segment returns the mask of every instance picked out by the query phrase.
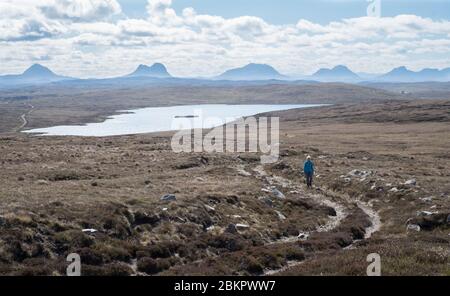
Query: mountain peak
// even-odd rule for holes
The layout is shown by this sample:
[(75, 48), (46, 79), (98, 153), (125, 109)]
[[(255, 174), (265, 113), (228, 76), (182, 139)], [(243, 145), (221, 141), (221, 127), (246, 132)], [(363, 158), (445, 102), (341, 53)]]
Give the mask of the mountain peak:
[(338, 65), (331, 69), (325, 68), (323, 68), (319, 70), (315, 73), (313, 75), (314, 78), (316, 78), (328, 81), (343, 81), (356, 80), (360, 79), (358, 75), (353, 72), (347, 67), (343, 65)]
[(248, 64), (242, 68), (246, 68), (259, 67), (257, 68), (261, 67), (265, 67), (274, 68), (269, 65), (265, 64), (251, 63), (250, 63)]
[(151, 66), (143, 65), (144, 64), (139, 65), (137, 69), (131, 74), (128, 76), (139, 77), (144, 77), (163, 78), (168, 78), (172, 76), (168, 73), (168, 72), (166, 67), (163, 64), (159, 63), (155, 63)]
[(51, 77), (58, 76), (55, 74), (48, 68), (39, 64), (34, 64), (26, 70), (23, 74), (23, 76), (28, 77)]
[(403, 73), (412, 72), (405, 66), (401, 66), (396, 68), (395, 68), (390, 72), (395, 73)]
[(343, 65), (338, 65), (334, 67), (333, 70), (337, 71), (341, 71), (345, 70), (346, 71), (350, 71), (349, 68)]
[(285, 77), (279, 73), (276, 69), (271, 66), (266, 64), (261, 64), (251, 63), (242, 67), (229, 70), (224, 73), (218, 77), (219, 79), (234, 80), (264, 80), (281, 79)]

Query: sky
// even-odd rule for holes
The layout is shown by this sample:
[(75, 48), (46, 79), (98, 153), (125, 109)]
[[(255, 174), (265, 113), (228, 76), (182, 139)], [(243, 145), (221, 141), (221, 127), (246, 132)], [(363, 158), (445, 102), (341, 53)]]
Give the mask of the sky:
[(76, 77), (113, 77), (130, 73), (140, 64), (164, 63), (172, 74), (181, 77), (207, 77), (217, 75), (230, 68), (242, 66), (250, 62), (270, 64), (284, 74), (292, 76), (310, 74), (321, 68), (344, 64), (356, 72), (373, 73), (383, 73), (400, 66), (406, 66), (413, 70), (450, 67), (450, 0), (227, 0), (0, 0), (0, 75), (20, 73), (33, 63), (41, 63), (59, 74)]
[[(198, 13), (202, 14), (219, 15), (228, 18), (238, 17), (244, 15), (251, 15), (260, 17), (268, 22), (279, 25), (296, 23), (300, 19), (304, 19), (321, 24), (325, 24), (331, 21), (338, 21), (344, 18), (353, 18), (360, 17), (365, 15), (368, 4), (367, 0), (263, 0), (174, 0), (172, 6), (180, 14), (185, 7), (193, 7)], [(382, 4), (382, 16), (395, 16), (401, 14), (414, 14), (435, 19), (449, 19), (450, 11), (450, 0), (385, 0), (381, 2)], [(135, 17), (145, 17), (145, 7), (148, 0), (120, 0), (123, 10), (127, 15)]]

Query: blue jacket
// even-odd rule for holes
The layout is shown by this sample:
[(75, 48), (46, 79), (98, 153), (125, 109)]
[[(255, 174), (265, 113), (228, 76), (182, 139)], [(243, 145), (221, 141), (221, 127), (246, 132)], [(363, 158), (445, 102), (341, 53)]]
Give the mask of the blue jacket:
[(304, 167), (304, 173), (307, 174), (313, 174), (314, 172), (314, 163), (310, 160), (309, 160), (305, 162)]

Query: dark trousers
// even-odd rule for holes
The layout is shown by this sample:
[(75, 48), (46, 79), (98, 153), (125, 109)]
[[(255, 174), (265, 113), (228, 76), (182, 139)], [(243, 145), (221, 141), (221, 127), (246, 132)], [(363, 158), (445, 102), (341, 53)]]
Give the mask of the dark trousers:
[(306, 173), (305, 176), (306, 174), (306, 179), (307, 187), (310, 188), (312, 187), (313, 177), (313, 173)]

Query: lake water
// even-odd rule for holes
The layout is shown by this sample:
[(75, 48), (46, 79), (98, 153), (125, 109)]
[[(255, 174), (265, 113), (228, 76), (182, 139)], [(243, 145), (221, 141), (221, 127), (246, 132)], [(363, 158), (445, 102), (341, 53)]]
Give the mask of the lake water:
[(213, 128), (236, 120), (245, 117), (267, 112), (288, 110), (292, 109), (303, 108), (318, 107), (324, 105), (188, 105), (184, 106), (160, 107), (122, 111), (128, 113), (111, 116), (103, 122), (99, 123), (89, 123), (84, 125), (60, 126), (23, 131), (26, 133), (37, 133), (48, 136), (84, 136), (99, 137), (125, 135), (180, 130), (194, 128)]

